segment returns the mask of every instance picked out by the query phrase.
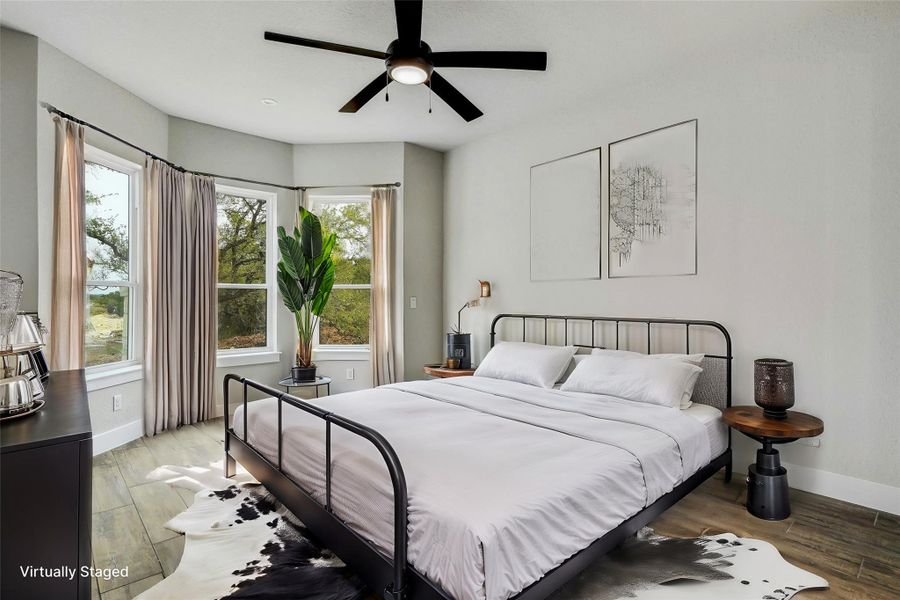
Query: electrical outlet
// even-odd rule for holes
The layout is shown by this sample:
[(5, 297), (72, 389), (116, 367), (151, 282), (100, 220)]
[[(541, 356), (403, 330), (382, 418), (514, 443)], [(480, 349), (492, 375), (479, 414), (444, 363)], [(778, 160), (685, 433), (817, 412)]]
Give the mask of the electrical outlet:
[(409, 308), (412, 309), (416, 309), (417, 307), (417, 297), (413, 296), (411, 296), (409, 300)]
[(122, 395), (120, 394), (117, 394), (113, 395), (113, 411), (117, 411), (121, 410), (122, 406)]
[(353, 380), (355, 376), (355, 372), (354, 368), (347, 368), (346, 371), (346, 379), (349, 380)]

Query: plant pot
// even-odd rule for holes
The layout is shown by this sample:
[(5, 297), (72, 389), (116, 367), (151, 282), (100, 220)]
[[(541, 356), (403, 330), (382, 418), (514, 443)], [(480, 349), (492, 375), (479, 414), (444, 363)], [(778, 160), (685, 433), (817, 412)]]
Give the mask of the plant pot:
[(315, 381), (316, 377), (317, 366), (314, 364), (307, 367), (295, 366), (291, 368), (291, 376), (294, 383), (303, 383)]
[(465, 369), (471, 369), (471, 334), (467, 333), (461, 333), (457, 334), (451, 333), (447, 333), (447, 359), (459, 359), (460, 363), (458, 368)]

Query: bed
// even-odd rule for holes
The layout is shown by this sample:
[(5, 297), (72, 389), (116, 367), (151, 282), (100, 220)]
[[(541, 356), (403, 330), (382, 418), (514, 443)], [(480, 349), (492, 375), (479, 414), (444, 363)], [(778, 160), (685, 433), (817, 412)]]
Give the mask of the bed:
[[(226, 377), (226, 414), (230, 414), (229, 383), (240, 381), (244, 397), (226, 423), (226, 476), (233, 475), (236, 458), (374, 589), (382, 589), (386, 598), (493, 600), (545, 598), (602, 554), (609, 551), (721, 468), (730, 476), (731, 454), (729, 432), (718, 416), (730, 402), (731, 341), (726, 329), (714, 322), (540, 315), (499, 315), (491, 325), (492, 347), (504, 320), (522, 323), (521, 338), (534, 337), (543, 324), (543, 343), (549, 342), (548, 329), (562, 323), (564, 343), (578, 324), (590, 326), (590, 342), (574, 346), (600, 347), (613, 324), (618, 349), (620, 327), (645, 326), (648, 352), (653, 350), (653, 328), (683, 327), (685, 350), (690, 351), (692, 328), (717, 331), (724, 343), (724, 354), (707, 353), (689, 410), (676, 410), (595, 394), (549, 389), (482, 376), (402, 383), (305, 402), (234, 374)], [(248, 388), (270, 397), (248, 403)]]

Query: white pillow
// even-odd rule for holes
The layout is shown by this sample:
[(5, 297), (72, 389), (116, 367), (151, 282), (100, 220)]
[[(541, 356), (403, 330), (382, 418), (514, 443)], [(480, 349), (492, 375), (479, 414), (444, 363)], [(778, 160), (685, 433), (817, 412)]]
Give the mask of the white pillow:
[(697, 366), (701, 366), (702, 361), (705, 356), (703, 353), (697, 354), (646, 354), (630, 351), (593, 348), (591, 354), (597, 356), (607, 356), (639, 358), (641, 357), (646, 358), (676, 360)]
[(674, 360), (657, 360), (645, 357), (641, 358), (597, 355), (592, 355), (578, 364), (572, 374), (560, 388), (564, 391), (572, 391), (608, 395), (629, 400), (674, 408), (679, 408), (685, 398), (690, 398), (699, 375), (702, 371), (700, 367), (685, 362)]
[(520, 342), (501, 342), (492, 348), (482, 361), (473, 375), (477, 376), (514, 381), (551, 389), (564, 372), (576, 351), (575, 346), (549, 346)]
[[(645, 358), (675, 360), (701, 367), (705, 354), (646, 354), (630, 351), (593, 348), (591, 355), (612, 356), (626, 358)], [(692, 404), (691, 398), (693, 394), (687, 394), (682, 400), (679, 408), (684, 409), (689, 408)]]
[(571, 374), (579, 363), (584, 359), (590, 356), (589, 354), (576, 354), (572, 358), (568, 364), (565, 370), (560, 378), (556, 383), (561, 383), (565, 381)]

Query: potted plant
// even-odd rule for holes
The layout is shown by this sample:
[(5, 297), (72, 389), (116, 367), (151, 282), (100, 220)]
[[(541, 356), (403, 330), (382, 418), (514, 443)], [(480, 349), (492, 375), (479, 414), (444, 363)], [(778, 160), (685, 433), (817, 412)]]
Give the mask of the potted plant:
[(284, 304), (294, 315), (298, 334), (298, 342), (295, 359), (295, 366), (290, 370), (294, 382), (314, 381), (316, 377), (316, 366), (312, 361), (312, 348), (313, 336), (322, 313), (329, 299), (333, 287), (335, 270), (331, 255), (336, 242), (336, 235), (332, 233), (323, 236), (320, 219), (301, 206), (299, 227), (295, 227), (292, 235), (288, 235), (283, 227), (278, 227), (278, 240), (281, 259), (278, 263), (277, 281)]

